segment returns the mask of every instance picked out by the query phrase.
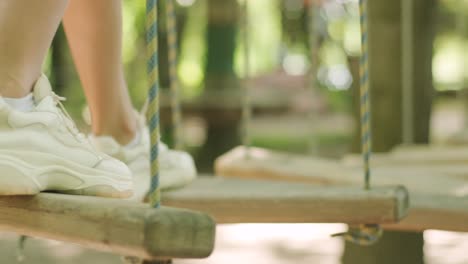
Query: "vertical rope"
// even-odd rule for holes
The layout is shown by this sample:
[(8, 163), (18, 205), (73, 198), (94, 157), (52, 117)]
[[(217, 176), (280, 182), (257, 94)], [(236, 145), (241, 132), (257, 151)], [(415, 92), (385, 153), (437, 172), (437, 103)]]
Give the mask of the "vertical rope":
[(157, 0), (146, 0), (146, 25), (147, 59), (147, 73), (149, 90), (148, 95), (148, 103), (147, 119), (149, 123), (149, 127), (151, 140), (150, 158), (151, 170), (151, 179), (149, 197), (150, 205), (156, 208), (160, 206), (159, 172), (159, 161), (158, 157), (159, 137), (159, 99), (158, 94), (159, 86), (158, 63), (158, 54), (157, 37), (158, 33), (157, 18)]
[[(318, 67), (319, 37), (319, 12), (320, 8), (318, 3), (316, 4), (312, 0), (308, 2), (308, 34), (309, 54), (310, 66), (308, 74), (308, 79), (311, 96), (313, 99), (317, 90), (316, 88), (317, 80), (316, 76)], [(318, 146), (318, 142), (316, 137), (310, 135), (309, 142), (309, 151), (314, 154), (317, 153)], [(317, 118), (315, 110), (311, 105), (309, 115), (311, 127), (311, 132), (313, 132), (315, 128), (314, 121), (316, 125)]]
[[(367, 5), (367, 0), (359, 0), (360, 19), (361, 31), (361, 49), (360, 72), (360, 96), (361, 128), (361, 140), (364, 165), (364, 190), (370, 190), (370, 178), (371, 174), (370, 167), (371, 145), (371, 128), (370, 105), (369, 83), (368, 50), (368, 28)], [(348, 241), (363, 246), (371, 245), (377, 242), (383, 234), (383, 230), (379, 224), (362, 224), (356, 227), (350, 227), (347, 232), (331, 235), (334, 236), (343, 236)]]
[(367, 0), (359, 0), (360, 17), (361, 35), (361, 48), (360, 71), (360, 98), (361, 130), (361, 141), (364, 166), (364, 189), (370, 189), (370, 174), (371, 138), (371, 128), (370, 105), (369, 83), (368, 50), (368, 29), (367, 6)]
[(403, 122), (402, 126), (403, 138), (403, 143), (410, 144), (414, 142), (414, 129), (413, 122), (414, 118), (413, 97), (413, 87), (414, 83), (413, 74), (414, 63), (413, 54), (413, 0), (401, 0), (401, 29), (402, 33), (401, 38), (402, 52), (402, 56), (401, 60), (402, 64), (402, 118)]
[(182, 140), (181, 128), (182, 124), (181, 111), (179, 90), (179, 84), (177, 74), (177, 32), (176, 15), (173, 0), (167, 0), (165, 4), (166, 10), (167, 43), (168, 49), (169, 72), (169, 76), (171, 96), (171, 102), (172, 118), (173, 128), (174, 148), (179, 150), (183, 147)]
[[(151, 183), (148, 197), (151, 206), (158, 209), (160, 206), (159, 169), (159, 160), (158, 156), (159, 142), (159, 99), (158, 95), (159, 89), (158, 58), (158, 47), (157, 43), (158, 37), (157, 10), (157, 0), (146, 0), (146, 39), (147, 61), (147, 80), (149, 88), (148, 93), (148, 101), (147, 117), (150, 133), (151, 144), (150, 151)], [(171, 263), (171, 260), (164, 260), (148, 261), (133, 257), (125, 257), (124, 260), (127, 263), (135, 263), (162, 264)]]
[(251, 146), (251, 137), (249, 127), (251, 121), (252, 111), (252, 106), (251, 106), (249, 90), (250, 90), (249, 84), (250, 74), (250, 48), (249, 33), (248, 26), (249, 28), (248, 11), (248, 0), (244, 0), (243, 7), (243, 20), (242, 27), (243, 25), (244, 59), (244, 80), (243, 84), (242, 107), (242, 132), (241, 130), (242, 144), (247, 148), (246, 154), (248, 158), (249, 150)]

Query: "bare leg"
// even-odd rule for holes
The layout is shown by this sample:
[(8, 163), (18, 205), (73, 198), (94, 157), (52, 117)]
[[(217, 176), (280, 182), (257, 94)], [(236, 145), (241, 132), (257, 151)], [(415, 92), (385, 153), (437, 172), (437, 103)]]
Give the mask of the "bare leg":
[(40, 77), (42, 64), (47, 52), (67, 5), (68, 0), (29, 0), (25, 1), (11, 0), (0, 0), (0, 95), (7, 97), (22, 97), (26, 95), (30, 92), (35, 81)]
[(118, 0), (71, 0), (68, 8), (64, 17), (64, 24), (74, 60), (91, 110), (93, 131), (95, 135), (106, 135), (113, 136), (119, 143), (124, 144), (129, 142), (135, 137), (136, 129), (136, 118), (124, 78), (121, 54), (122, 44), (122, 3)]

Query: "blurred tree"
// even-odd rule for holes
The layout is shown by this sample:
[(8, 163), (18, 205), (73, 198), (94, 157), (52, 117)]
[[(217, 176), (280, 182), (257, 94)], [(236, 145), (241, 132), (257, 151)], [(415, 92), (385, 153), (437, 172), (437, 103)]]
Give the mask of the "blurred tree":
[(50, 79), (52, 86), (57, 94), (63, 94), (70, 80), (70, 73), (74, 71), (73, 67), (65, 34), (65, 33), (61, 24), (53, 40), (51, 47), (50, 69), (51, 69), (50, 75)]
[[(233, 89), (239, 89), (238, 79), (234, 70), (234, 55), (236, 47), (236, 40), (239, 18), (239, 5), (237, 0), (227, 0), (223, 1), (215, 0), (208, 0), (208, 19), (206, 33), (206, 43), (207, 47), (206, 52), (205, 77), (205, 88), (204, 93), (208, 96), (213, 95), (213, 92), (226, 91), (233, 91)], [(207, 128), (207, 139), (198, 156), (200, 158), (197, 162), (201, 168), (211, 170), (213, 161), (216, 158), (239, 143), (238, 122), (221, 122), (212, 118), (206, 118)], [(222, 118), (222, 115), (214, 115), (217, 119)], [(223, 109), (212, 109), (221, 113)], [(236, 98), (225, 98), (231, 100), (236, 100)]]
[(281, 0), (281, 22), (283, 35), (283, 39), (288, 46), (297, 45), (307, 46), (307, 15), (308, 1), (300, 0)]
[[(402, 95), (401, 52), (400, 1), (374, 0), (369, 2), (370, 77), (371, 83), (372, 111), (373, 148), (374, 152), (385, 152), (402, 142)], [(434, 35), (436, 0), (414, 0), (414, 48), (413, 52), (414, 60), (414, 130), (416, 143), (429, 143), (429, 126), (431, 105), (433, 93), (432, 78), (432, 46)], [(369, 264), (377, 263), (381, 264), (392, 263), (408, 264), (423, 263), (423, 238), (422, 233), (413, 233), (386, 231), (380, 242), (370, 247), (361, 247), (347, 243), (343, 259), (344, 264)], [(355, 122), (359, 124), (359, 98), (358, 94), (359, 82), (353, 82)], [(360, 151), (360, 134), (358, 125), (352, 149), (356, 152)], [(354, 80), (358, 80), (358, 59), (352, 59), (350, 64), (353, 72)]]

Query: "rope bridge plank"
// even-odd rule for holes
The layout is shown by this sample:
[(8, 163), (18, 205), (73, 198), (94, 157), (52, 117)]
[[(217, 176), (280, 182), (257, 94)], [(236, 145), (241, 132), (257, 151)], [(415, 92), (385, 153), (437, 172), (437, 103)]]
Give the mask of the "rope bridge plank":
[[(396, 224), (384, 225), (385, 228), (413, 231), (421, 231), (427, 229), (437, 229), (466, 232), (468, 231), (468, 201), (465, 190), (468, 185), (463, 169), (459, 170), (455, 168), (448, 170), (434, 166), (429, 167), (425, 166), (414, 167), (404, 166), (394, 166), (382, 167), (378, 166), (374, 168), (372, 176), (376, 186), (368, 190), (360, 189), (361, 193), (378, 192), (380, 187), (387, 186), (404, 185), (411, 193), (409, 215)], [(286, 190), (290, 189), (288, 184), (294, 182), (308, 185), (303, 188), (310, 188), (310, 192), (316, 191), (314, 185), (325, 190), (341, 186), (359, 187), (362, 183), (362, 168), (358, 166), (346, 166), (338, 161), (275, 151), (259, 148), (250, 148), (250, 159), (244, 159), (246, 148), (238, 147), (217, 159), (215, 166), (216, 175), (232, 178), (245, 179), (279, 180)], [(363, 223), (380, 223), (363, 217)], [(266, 195), (266, 191), (260, 186), (256, 187)], [(342, 223), (348, 218), (344, 215)], [(273, 201), (275, 193), (270, 196)]]
[(46, 193), (41, 193), (34, 196), (6, 196), (0, 197), (0, 229), (24, 235), (75, 243), (85, 247), (97, 250), (112, 252), (119, 255), (134, 256), (144, 259), (191, 258), (205, 258), (213, 251), (215, 235), (215, 224), (212, 218), (202, 213), (186, 210), (161, 207), (157, 209), (152, 208), (145, 204), (119, 199)]
[(339, 223), (360, 224), (364, 222), (395, 223), (406, 215), (408, 207), (408, 198), (406, 189), (402, 187), (380, 187), (367, 191), (357, 186), (338, 186), (330, 187), (312, 186), (307, 184), (256, 180), (215, 177), (202, 177), (185, 188), (168, 192), (164, 192), (163, 199), (164, 204), (171, 206), (203, 211), (213, 216), (217, 223)]

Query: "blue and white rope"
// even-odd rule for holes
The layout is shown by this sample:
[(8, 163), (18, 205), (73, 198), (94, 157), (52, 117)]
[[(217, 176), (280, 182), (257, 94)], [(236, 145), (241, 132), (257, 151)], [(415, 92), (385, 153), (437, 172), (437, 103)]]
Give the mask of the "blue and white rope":
[(150, 133), (151, 143), (150, 156), (151, 178), (150, 188), (148, 198), (151, 206), (156, 208), (160, 206), (159, 170), (159, 155), (158, 151), (159, 145), (159, 99), (158, 95), (159, 89), (158, 58), (158, 45), (157, 40), (158, 35), (157, 12), (157, 0), (146, 0), (146, 34), (147, 56), (147, 74), (149, 90), (148, 93), (148, 106), (147, 117)]
[[(370, 159), (372, 151), (371, 146), (371, 132), (370, 99), (369, 84), (368, 39), (367, 0), (359, 0), (361, 35), (361, 50), (362, 48), (360, 64), (360, 103), (361, 125), (361, 139), (364, 169), (364, 190), (370, 190), (370, 178), (371, 174), (370, 165)], [(348, 241), (363, 246), (371, 245), (377, 242), (383, 234), (383, 229), (377, 224), (363, 224), (357, 227), (350, 227), (348, 231), (344, 233), (335, 234), (332, 236), (343, 236)]]
[(371, 143), (371, 121), (370, 104), (369, 81), (369, 73), (368, 50), (368, 31), (367, 8), (367, 0), (359, 0), (360, 19), (361, 31), (361, 46), (362, 52), (360, 62), (360, 104), (361, 126), (361, 142), (364, 166), (364, 187), (366, 190), (370, 188), (370, 176), (371, 172), (370, 167), (370, 158), (372, 150)]

